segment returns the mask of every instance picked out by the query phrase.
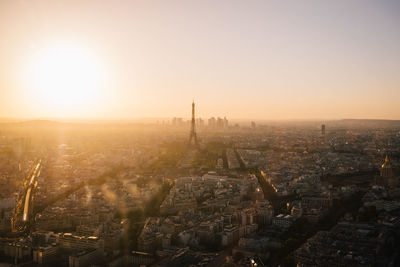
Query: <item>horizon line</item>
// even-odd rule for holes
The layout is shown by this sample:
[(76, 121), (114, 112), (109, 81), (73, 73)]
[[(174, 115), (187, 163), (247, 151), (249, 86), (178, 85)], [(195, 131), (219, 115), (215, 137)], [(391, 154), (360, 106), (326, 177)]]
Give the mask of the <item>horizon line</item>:
[[(144, 117), (122, 118), (78, 118), (70, 117), (72, 118), (38, 117), (0, 117), (0, 123), (15, 122), (27, 122), (38, 121), (61, 122), (101, 122), (133, 122), (151, 120), (155, 122), (158, 120), (166, 120), (170, 121), (174, 118), (179, 118), (186, 119), (190, 122), (190, 117)], [(363, 121), (388, 121), (395, 122), (400, 121), (400, 119), (394, 119), (372, 118), (331, 118), (327, 119), (321, 118), (313, 118), (283, 119), (275, 119), (247, 118), (231, 118), (227, 117), (228, 121), (234, 121), (275, 122), (318, 122), (354, 120)], [(205, 121), (209, 120), (201, 117), (198, 117)], [(213, 116), (214, 118), (218, 118), (218, 116)]]

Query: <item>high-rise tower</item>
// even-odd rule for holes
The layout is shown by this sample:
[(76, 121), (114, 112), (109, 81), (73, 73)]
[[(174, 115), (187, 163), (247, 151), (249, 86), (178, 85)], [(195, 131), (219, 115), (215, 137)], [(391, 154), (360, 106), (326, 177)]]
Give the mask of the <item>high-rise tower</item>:
[(198, 144), (196, 132), (195, 125), (195, 104), (193, 100), (192, 105), (192, 113), (191, 128), (189, 140), (189, 145), (190, 145), (193, 143), (197, 148)]

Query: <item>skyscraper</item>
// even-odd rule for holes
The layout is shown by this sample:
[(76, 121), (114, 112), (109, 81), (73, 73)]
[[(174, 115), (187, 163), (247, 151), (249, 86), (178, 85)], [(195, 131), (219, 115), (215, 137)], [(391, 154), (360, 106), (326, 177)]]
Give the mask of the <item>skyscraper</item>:
[(208, 126), (211, 128), (215, 128), (216, 126), (216, 119), (214, 117), (210, 117), (212, 118), (208, 119)]
[(325, 133), (325, 124), (322, 124), (321, 127), (321, 133), (324, 137)]
[(228, 128), (228, 120), (225, 116), (224, 119), (224, 128)]
[(216, 125), (217, 123), (217, 128), (221, 129), (224, 128), (224, 120), (222, 118), (218, 117), (217, 120)]

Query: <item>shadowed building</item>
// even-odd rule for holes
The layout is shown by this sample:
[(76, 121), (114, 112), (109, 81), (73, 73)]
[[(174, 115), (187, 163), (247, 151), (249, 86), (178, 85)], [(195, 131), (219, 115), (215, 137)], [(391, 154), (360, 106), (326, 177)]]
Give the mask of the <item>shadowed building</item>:
[(393, 168), (388, 157), (387, 154), (384, 162), (381, 166), (380, 172), (380, 176), (378, 177), (376, 177), (376, 184), (382, 186), (390, 186), (390, 187), (399, 185), (398, 184), (398, 178), (395, 174)]
[(380, 175), (381, 177), (385, 177), (390, 178), (388, 177), (393, 177), (393, 170), (388, 158), (387, 154), (384, 162), (381, 166)]

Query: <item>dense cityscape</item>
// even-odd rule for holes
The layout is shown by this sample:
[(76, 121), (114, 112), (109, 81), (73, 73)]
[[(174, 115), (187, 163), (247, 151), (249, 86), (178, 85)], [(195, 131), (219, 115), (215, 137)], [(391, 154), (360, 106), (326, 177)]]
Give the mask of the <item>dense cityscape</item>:
[(0, 267), (351, 267), (395, 267), (400, 265), (400, 0), (303, 0), (299, 1), (267, 0), (0, 0)]
[(195, 119), (195, 106), (193, 102), (191, 120), (176, 119), (164, 120), (151, 124), (79, 124), (50, 121), (34, 121), (1, 123), (1, 223), (0, 254), (1, 262), (21, 266), (266, 266), (395, 266), (399, 263), (400, 186), (398, 173), (400, 122), (394, 121), (350, 120), (318, 122), (229, 123), (228, 119), (208, 120), (209, 124), (195, 123), (203, 120)]

